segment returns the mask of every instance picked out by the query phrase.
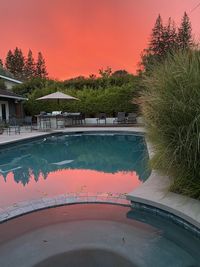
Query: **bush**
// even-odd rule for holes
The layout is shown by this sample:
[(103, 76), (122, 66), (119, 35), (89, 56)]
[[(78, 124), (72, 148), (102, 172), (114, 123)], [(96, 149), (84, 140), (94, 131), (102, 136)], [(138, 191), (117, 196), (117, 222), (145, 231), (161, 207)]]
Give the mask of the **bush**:
[(155, 155), (152, 161), (153, 168), (158, 169), (173, 178), (171, 188), (172, 191), (190, 196), (195, 198), (200, 199), (200, 51), (186, 51), (173, 56), (169, 56), (165, 63), (156, 67), (150, 74), (144, 78), (144, 83), (146, 90), (143, 94), (142, 99), (142, 106), (149, 138), (155, 149)]
[(68, 89), (62, 89), (63, 92), (78, 98), (81, 101), (60, 101), (60, 105), (55, 101), (37, 101), (36, 99), (44, 95), (49, 94), (56, 91), (58, 88), (48, 86), (48, 88), (38, 89), (34, 90), (31, 94), (27, 95), (29, 100), (25, 103), (25, 109), (27, 114), (34, 115), (39, 114), (40, 111), (44, 110), (50, 112), (53, 110), (60, 110), (70, 112), (81, 112), (85, 113), (89, 117), (95, 117), (98, 113), (103, 112), (107, 113), (107, 115), (112, 116), (119, 111), (132, 112), (137, 112), (138, 106), (132, 102), (132, 99), (138, 95), (137, 88), (133, 88), (133, 84), (127, 84), (120, 87), (115, 86), (111, 86), (107, 88), (98, 89), (86, 88), (86, 87), (80, 90)]

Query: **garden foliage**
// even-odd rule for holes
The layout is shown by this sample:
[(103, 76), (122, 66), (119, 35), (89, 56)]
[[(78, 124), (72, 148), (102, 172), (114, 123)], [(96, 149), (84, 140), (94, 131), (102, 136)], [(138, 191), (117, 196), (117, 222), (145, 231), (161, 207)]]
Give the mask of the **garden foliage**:
[(178, 53), (173, 56), (169, 56), (166, 61), (153, 69), (151, 73), (147, 75), (144, 79), (145, 90), (142, 97), (142, 106), (149, 138), (154, 146), (155, 152), (152, 162), (153, 168), (160, 170), (165, 174), (169, 175), (173, 179), (171, 187), (172, 191), (190, 196), (195, 198), (200, 199), (200, 74), (200, 51), (184, 51)]
[[(138, 112), (138, 105), (134, 103), (133, 99), (138, 97), (140, 89), (140, 79), (133, 75), (128, 74), (124, 75), (111, 76), (106, 78), (101, 77), (97, 78), (89, 78), (79, 77), (62, 82), (48, 79), (33, 79), (15, 87), (14, 92), (27, 97), (29, 99), (24, 104), (26, 113), (32, 115), (40, 114), (40, 111), (45, 111), (50, 112), (54, 110), (60, 110), (68, 112), (83, 112), (88, 117), (95, 117), (99, 112), (104, 112), (109, 116), (116, 115), (118, 111), (131, 112)], [(78, 98), (81, 101), (61, 101), (58, 105), (57, 101), (37, 101), (36, 99), (42, 96), (55, 92), (56, 91), (60, 91)]]

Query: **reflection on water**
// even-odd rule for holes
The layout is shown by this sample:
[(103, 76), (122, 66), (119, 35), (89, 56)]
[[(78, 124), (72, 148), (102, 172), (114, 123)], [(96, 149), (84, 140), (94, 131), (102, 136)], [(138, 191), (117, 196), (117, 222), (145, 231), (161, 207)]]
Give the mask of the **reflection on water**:
[(0, 186), (1, 190), (0, 203), (6, 200), (2, 200), (3, 196), (7, 199), (6, 194), (11, 198), (16, 195), (25, 196), (32, 195), (36, 196), (38, 191), (43, 192), (48, 195), (66, 192), (79, 191), (96, 192), (100, 191), (109, 192), (126, 192), (131, 190), (147, 178), (150, 172), (147, 167), (148, 157), (145, 143), (143, 137), (135, 136), (130, 134), (102, 135), (82, 134), (84, 135), (69, 135), (55, 136), (36, 141), (18, 145), (0, 152)]

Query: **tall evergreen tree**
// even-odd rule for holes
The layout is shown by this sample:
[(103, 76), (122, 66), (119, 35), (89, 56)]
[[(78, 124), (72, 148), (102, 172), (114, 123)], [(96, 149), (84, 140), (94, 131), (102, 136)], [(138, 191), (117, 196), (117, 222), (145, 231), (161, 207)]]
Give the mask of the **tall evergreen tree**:
[(42, 53), (40, 52), (39, 51), (36, 65), (36, 72), (35, 70), (36, 77), (45, 78), (49, 77), (48, 76), (47, 70), (46, 68), (45, 59), (43, 57)]
[(13, 74), (16, 78), (23, 79), (24, 77), (24, 60), (25, 60), (23, 55), (22, 50), (17, 47), (16, 47), (13, 53), (10, 49), (8, 52), (6, 59), (6, 66), (7, 70)]
[(0, 58), (0, 67), (2, 70), (3, 66), (3, 62)]
[(161, 16), (160, 17), (160, 13), (157, 18), (153, 28), (152, 31), (149, 43), (148, 48), (144, 49), (141, 56), (141, 61), (140, 66), (146, 71), (148, 71), (151, 67), (152, 66), (162, 58), (163, 52), (165, 48), (165, 44), (163, 42), (163, 32), (164, 28)]
[(152, 30), (151, 36), (148, 48), (144, 49), (141, 57), (141, 61), (140, 65), (144, 69), (142, 70), (147, 71), (153, 67), (156, 64), (163, 61), (169, 53), (173, 53), (174, 51), (186, 49), (191, 49), (194, 44), (192, 37), (192, 29), (191, 25), (190, 20), (186, 12), (185, 12), (180, 26), (177, 31), (175, 24), (171, 18), (169, 18), (167, 24), (163, 25), (161, 16), (159, 15), (156, 20), (155, 24)]
[(14, 56), (11, 50), (9, 50), (7, 54), (5, 62), (5, 66), (8, 71), (12, 73), (13, 69), (13, 58)]
[(14, 51), (14, 58), (15, 70), (16, 68), (14, 75), (18, 78), (23, 79), (24, 77), (24, 70), (25, 60), (22, 50), (16, 47)]
[(149, 48), (148, 49), (150, 54), (159, 55), (161, 55), (163, 50), (163, 39), (162, 41), (163, 33), (163, 24), (162, 19), (160, 15), (160, 13), (157, 18), (154, 26), (152, 30), (151, 36), (149, 44)]
[(181, 24), (179, 29), (178, 30), (178, 44), (180, 49), (188, 49), (192, 47), (194, 43), (193, 44), (192, 33), (192, 28), (190, 20), (186, 12), (185, 12), (183, 16)]
[(25, 61), (24, 71), (24, 75), (25, 79), (30, 79), (36, 76), (36, 64), (35, 64), (32, 51), (29, 49), (27, 57)]
[(172, 52), (178, 48), (177, 43), (177, 33), (174, 21), (172, 21), (171, 16), (168, 20), (168, 23), (163, 28), (162, 36), (163, 50), (161, 55), (163, 59), (165, 58), (167, 54)]

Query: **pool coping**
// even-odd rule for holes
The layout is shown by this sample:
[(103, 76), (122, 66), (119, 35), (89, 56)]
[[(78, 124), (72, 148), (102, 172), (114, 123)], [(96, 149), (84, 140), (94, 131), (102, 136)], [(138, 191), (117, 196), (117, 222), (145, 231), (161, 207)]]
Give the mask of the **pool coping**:
[[(127, 194), (127, 199), (131, 201), (132, 206), (139, 204), (146, 205), (146, 210), (147, 208), (149, 212), (151, 209), (154, 214), (154, 208), (161, 210), (178, 217), (182, 219), (195, 227), (200, 231), (200, 201), (183, 195), (171, 192), (169, 190), (171, 184), (172, 178), (171, 178), (160, 173), (158, 171), (152, 170), (151, 174), (147, 180), (141, 185), (137, 188), (131, 192)], [(153, 146), (146, 140), (147, 147), (150, 159), (151, 159), (154, 153)], [(138, 205), (139, 210), (141, 205)]]
[[(0, 222), (3, 222), (9, 219), (17, 217), (33, 211), (69, 204), (92, 203), (103, 203), (124, 205), (128, 205), (136, 203), (140, 203), (145, 205), (154, 207), (165, 211), (179, 217), (200, 229), (200, 201), (175, 193), (169, 192), (170, 182), (170, 178), (152, 170), (150, 177), (141, 185), (133, 191), (127, 194), (125, 201), (124, 197), (120, 203), (120, 197), (117, 199), (107, 195), (106, 199), (102, 197), (102, 192), (99, 197), (95, 196), (88, 196), (85, 198), (79, 195), (75, 200), (68, 196), (63, 201), (59, 200), (60, 196), (48, 199), (49, 205), (44, 198), (26, 202), (22, 202), (4, 209), (0, 208)], [(37, 136), (27, 137), (2, 143), (0, 143), (0, 148), (3, 147), (23, 142), (24, 141), (32, 140), (57, 134), (62, 134), (64, 133), (69, 134), (87, 132), (129, 132), (137, 134), (145, 134), (145, 129), (142, 127), (122, 127), (118, 128), (112, 127), (109, 128), (105, 127), (98, 128), (94, 127), (83, 128), (79, 127), (75, 127), (50, 132), (46, 132)], [(146, 140), (148, 150), (150, 158), (152, 157), (153, 153), (152, 145)], [(62, 194), (61, 200), (64, 199)]]
[(73, 193), (69, 193), (58, 195), (51, 197), (45, 197), (27, 201), (20, 202), (10, 206), (4, 208), (0, 208), (0, 224), (12, 219), (37, 211), (49, 208), (53, 208), (66, 205), (79, 204), (108, 204), (115, 205), (126, 206), (130, 207), (130, 201), (127, 200), (125, 194), (113, 193), (102, 193), (100, 192), (96, 194), (83, 192), (78, 193), (77, 192)]
[[(95, 127), (86, 127), (88, 128), (82, 127), (73, 127), (48, 131), (42, 132), (28, 132), (24, 134), (8, 136), (8, 140), (1, 140), (1, 134), (0, 137), (0, 148), (3, 148), (11, 145), (23, 143), (24, 141), (28, 141), (35, 140), (43, 138), (54, 135), (71, 134), (76, 133), (103, 132), (120, 132), (118, 133), (125, 132), (129, 132), (137, 134), (144, 134), (144, 128), (142, 127), (137, 126), (127, 127), (123, 126), (125, 127), (103, 127), (99, 128)], [(13, 138), (9, 140), (10, 137), (14, 137)]]

